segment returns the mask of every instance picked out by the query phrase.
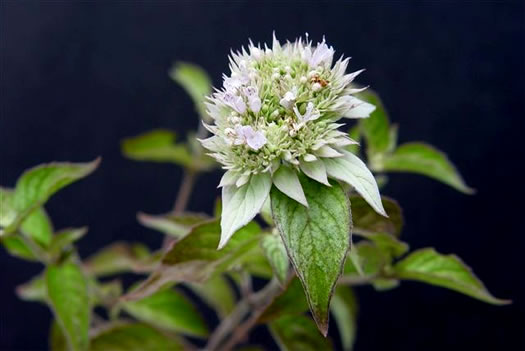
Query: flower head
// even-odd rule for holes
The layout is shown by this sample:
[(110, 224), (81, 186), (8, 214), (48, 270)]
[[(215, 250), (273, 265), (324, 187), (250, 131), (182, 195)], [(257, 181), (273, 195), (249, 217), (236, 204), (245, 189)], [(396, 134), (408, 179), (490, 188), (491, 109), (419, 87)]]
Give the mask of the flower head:
[[(340, 58), (333, 64), (334, 49), (326, 44), (325, 40), (314, 46), (311, 41), (301, 39), (281, 45), (274, 35), (272, 46), (263, 48), (250, 42), (248, 50), (243, 48), (240, 52), (232, 52), (230, 58), (230, 76), (224, 76), (223, 87), (215, 91), (206, 101), (208, 112), (215, 124), (206, 126), (214, 135), (200, 142), (218, 162), (227, 170), (220, 184), (223, 188), (223, 204), (221, 248), (233, 233), (250, 220), (260, 211), (273, 183), (287, 195), (308, 206), (297, 177), (298, 172), (329, 186), (328, 177), (348, 182), (361, 192), (360, 188), (337, 169), (346, 162), (363, 163), (343, 147), (355, 143), (346, 133), (337, 129), (343, 125), (336, 122), (342, 118), (366, 118), (376, 107), (359, 99), (352, 95), (362, 90), (351, 84), (361, 71), (346, 74), (349, 59)], [(378, 212), (385, 213), (380, 202), (372, 205)], [(287, 178), (295, 177), (295, 181), (282, 180), (284, 172)]]

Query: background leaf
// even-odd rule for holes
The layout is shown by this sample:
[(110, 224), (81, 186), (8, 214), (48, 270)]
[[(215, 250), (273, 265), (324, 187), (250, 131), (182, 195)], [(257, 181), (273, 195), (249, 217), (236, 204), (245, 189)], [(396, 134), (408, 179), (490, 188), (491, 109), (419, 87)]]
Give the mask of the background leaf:
[(47, 290), (46, 281), (43, 275), (40, 275), (35, 277), (28, 282), (22, 285), (17, 286), (16, 290), (17, 296), (21, 299), (25, 301), (32, 301), (45, 302), (47, 298)]
[(210, 217), (204, 214), (196, 213), (184, 213), (175, 215), (171, 213), (163, 215), (158, 215), (158, 216), (139, 213), (137, 217), (140, 223), (146, 227), (153, 229), (176, 238), (181, 238), (190, 232), (192, 227), (210, 219)]
[(326, 186), (302, 176), (301, 181), (309, 205), (309, 209), (286, 196), (274, 187), (271, 192), (272, 210), (274, 218), (287, 250), (288, 254), (298, 276), (303, 284), (312, 313), (321, 332), (326, 336), (328, 328), (328, 315), (329, 305), (333, 290), (341, 272), (346, 255), (350, 245), (351, 223), (350, 203), (346, 194), (338, 183), (332, 182), (332, 187)]
[(13, 232), (33, 211), (41, 206), (56, 192), (66, 186), (88, 175), (95, 170), (100, 162), (99, 158), (89, 163), (55, 163), (43, 164), (24, 172), (18, 180), (13, 193), (12, 202), (12, 208), (16, 213), (16, 217), (11, 222), (5, 224), (7, 232)]
[(178, 332), (193, 336), (202, 337), (208, 335), (208, 329), (203, 319), (197, 310), (187, 298), (180, 293), (172, 289), (166, 289), (140, 300), (126, 302), (123, 305), (124, 310), (139, 320), (169, 331)]
[(368, 89), (356, 95), (357, 97), (374, 105), (377, 108), (371, 113), (369, 118), (365, 118), (359, 121), (364, 136), (365, 136), (367, 143), (367, 152), (370, 158), (374, 155), (383, 153), (388, 150), (390, 143), (390, 129), (388, 116), (382, 103), (378, 95), (370, 89)]
[(458, 171), (445, 154), (431, 146), (423, 143), (414, 142), (401, 145), (391, 154), (384, 158), (381, 170), (389, 172), (408, 172), (421, 174), (430, 177), (448, 185), (463, 193), (470, 194), (474, 193), (474, 189), (467, 186)]
[(50, 304), (54, 312), (55, 316), (65, 335), (71, 350), (87, 350), (89, 341), (88, 334), (90, 319), (90, 308), (87, 283), (82, 271), (80, 267), (71, 262), (67, 262), (61, 265), (49, 265), (46, 271), (46, 278), (47, 292)]
[(331, 311), (338, 326), (340, 336), (343, 348), (343, 350), (348, 351), (352, 350), (355, 342), (357, 327), (357, 322), (358, 304), (357, 299), (352, 289), (348, 287), (339, 285), (337, 286), (332, 300)]
[(285, 247), (281, 237), (277, 235), (269, 234), (261, 236), (261, 247), (273, 270), (281, 285), (284, 285), (287, 279), (289, 267), (289, 261)]
[(48, 251), (53, 257), (57, 257), (60, 253), (75, 242), (83, 237), (87, 232), (87, 227), (83, 227), (81, 228), (70, 228), (62, 230), (55, 235), (52, 239), (52, 241), (49, 247)]
[(134, 272), (138, 273), (151, 271), (155, 267), (157, 262), (160, 258), (150, 254), (148, 248), (142, 244), (131, 244), (123, 242), (116, 242), (111, 245), (102, 249), (98, 252), (86, 259), (84, 265), (88, 272), (97, 276), (104, 276), (127, 272)]
[(171, 78), (183, 87), (192, 99), (200, 116), (206, 121), (208, 119), (204, 102), (204, 97), (210, 94), (212, 89), (212, 83), (210, 78), (206, 72), (200, 67), (191, 63), (181, 62), (177, 62), (170, 71), (169, 74)]
[(175, 144), (176, 136), (174, 132), (164, 129), (156, 129), (136, 136), (124, 139), (121, 144), (122, 153), (127, 157), (133, 160), (139, 161), (162, 162), (169, 162), (188, 167), (192, 165), (193, 162), (191, 154), (188, 149), (184, 144)]
[(278, 295), (265, 310), (258, 320), (259, 323), (266, 323), (284, 316), (289, 316), (300, 315), (307, 311), (309, 307), (300, 280), (297, 278), (293, 278), (285, 288), (285, 290)]
[(224, 318), (234, 309), (236, 301), (235, 300), (235, 293), (231, 285), (224, 275), (217, 275), (202, 283), (188, 283), (189, 287), (193, 291), (210, 306), (214, 308), (220, 318)]
[(305, 316), (284, 316), (270, 323), (270, 329), (273, 336), (282, 351), (293, 351), (297, 350), (306, 351), (332, 350), (332, 344), (328, 338), (324, 338), (323, 336), (316, 332), (316, 326), (312, 320)]
[(509, 304), (510, 300), (504, 300), (493, 297), (478, 278), (474, 275), (470, 268), (466, 265), (456, 255), (441, 255), (432, 248), (426, 248), (415, 251), (399, 262), (394, 266), (397, 277), (404, 279), (420, 281), (429, 284), (444, 287), (459, 292), (488, 303), (498, 305)]
[(145, 324), (139, 323), (129, 323), (127, 324), (119, 324), (104, 330), (92, 339), (91, 344), (90, 351), (145, 351), (147, 350), (180, 351), (184, 350), (182, 343), (175, 339), (167, 336)]
[(384, 196), (380, 197), (388, 217), (380, 216), (360, 195), (350, 195), (350, 201), (352, 206), (352, 212), (354, 231), (385, 232), (396, 236), (400, 236), (404, 221), (402, 211), (398, 203), (392, 199)]

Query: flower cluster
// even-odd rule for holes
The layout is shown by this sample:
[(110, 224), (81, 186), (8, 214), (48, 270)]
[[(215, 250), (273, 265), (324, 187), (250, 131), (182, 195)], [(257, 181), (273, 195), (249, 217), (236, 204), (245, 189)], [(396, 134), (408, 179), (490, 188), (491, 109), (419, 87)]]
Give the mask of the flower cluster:
[[(360, 187), (345, 174), (341, 168), (355, 167), (353, 172), (369, 172), (359, 159), (345, 150), (345, 146), (357, 143), (345, 133), (337, 129), (343, 125), (336, 122), (342, 118), (366, 118), (374, 110), (374, 106), (352, 95), (365, 89), (351, 84), (362, 70), (347, 74), (346, 70), (349, 60), (342, 57), (334, 63), (334, 49), (326, 44), (325, 40), (314, 46), (311, 41), (301, 39), (281, 45), (274, 35), (272, 47), (255, 46), (251, 41), (247, 51), (244, 47), (240, 52), (232, 52), (230, 58), (230, 76), (224, 75), (223, 87), (208, 97), (206, 104), (208, 112), (215, 124), (205, 126), (214, 135), (201, 141), (203, 145), (226, 171), (219, 186), (223, 187), (222, 246), (237, 229), (255, 216), (268, 196), (272, 183), (287, 195), (308, 206), (296, 174), (302, 172), (307, 176), (329, 186), (328, 176), (351, 184), (361, 193)], [(236, 199), (237, 193), (246, 195), (246, 191), (257, 194), (255, 199)], [(236, 202), (256, 201), (240, 209), (231, 207), (242, 205)], [(378, 212), (385, 213), (380, 202), (372, 205)]]

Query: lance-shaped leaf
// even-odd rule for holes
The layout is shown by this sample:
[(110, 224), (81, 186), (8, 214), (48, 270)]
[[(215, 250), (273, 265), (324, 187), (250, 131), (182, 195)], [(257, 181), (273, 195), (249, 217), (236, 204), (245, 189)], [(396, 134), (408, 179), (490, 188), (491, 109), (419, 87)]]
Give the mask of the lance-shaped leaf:
[(252, 220), (260, 211), (270, 191), (272, 183), (271, 176), (267, 173), (260, 173), (262, 174), (253, 175), (247, 183), (240, 187), (233, 185), (223, 187), (222, 192), (221, 236), (220, 242), (218, 246), (220, 249), (224, 247), (235, 231), (242, 227)]
[(304, 287), (311, 311), (318, 326), (323, 335), (327, 335), (329, 305), (333, 290), (340, 275), (347, 252), (350, 246), (351, 230), (351, 219), (350, 204), (347, 196), (339, 184), (335, 182), (329, 187), (303, 176), (301, 182), (310, 208), (304, 207), (281, 192), (276, 187), (272, 189), (271, 195), (273, 215), (293, 266)]
[(308, 204), (298, 177), (296, 171), (288, 167), (283, 165), (273, 174), (273, 182), (277, 188), (291, 198), (308, 207)]
[(62, 230), (56, 234), (53, 238), (48, 250), (52, 257), (57, 257), (64, 250), (71, 246), (75, 242), (83, 237), (87, 232), (87, 227), (80, 228), (70, 228)]
[(175, 214), (157, 215), (158, 216), (139, 213), (137, 217), (140, 223), (146, 227), (153, 229), (176, 238), (181, 238), (190, 232), (192, 227), (210, 219), (207, 215), (198, 213), (186, 213), (174, 215)]
[(12, 236), (8, 237), (1, 238), (2, 244), (8, 253), (16, 257), (30, 261), (37, 261), (39, 260), (37, 255), (34, 251), (35, 248), (30, 247), (27, 242), (27, 239), (20, 236)]
[(215, 309), (220, 318), (226, 317), (235, 307), (235, 292), (228, 280), (222, 275), (217, 275), (202, 283), (189, 283), (189, 288), (194, 292), (209, 305)]
[(165, 289), (145, 298), (138, 300), (125, 302), (123, 305), (124, 310), (139, 320), (168, 331), (178, 332), (197, 337), (205, 337), (208, 333), (208, 329), (197, 309), (193, 306), (190, 300), (177, 291), (170, 289)]
[(316, 325), (311, 319), (305, 316), (284, 316), (274, 321), (269, 326), (271, 332), (281, 351), (293, 351), (297, 350), (306, 351), (332, 350), (332, 344), (329, 338), (325, 338), (316, 332)]
[(75, 351), (80, 350), (87, 350), (89, 342), (88, 334), (90, 319), (90, 306), (88, 292), (88, 285), (83, 273), (78, 265), (70, 262), (67, 262), (61, 265), (49, 265), (45, 274), (48, 298), (52, 309), (59, 324), (67, 340), (70, 349)]
[(373, 207), (375, 211), (384, 216), (386, 216), (385, 210), (384, 210), (376, 181), (374, 177), (365, 164), (355, 155), (347, 151), (341, 151), (345, 155), (341, 157), (323, 160), (327, 170), (328, 175), (334, 178), (344, 182), (354, 187), (357, 192)]
[(205, 71), (200, 67), (196, 65), (184, 62), (177, 62), (170, 71), (169, 74), (171, 78), (183, 87), (190, 96), (194, 102), (197, 110), (202, 118), (206, 121), (207, 117), (206, 109), (204, 104), (205, 96), (210, 95), (212, 87), (211, 80)]
[(160, 255), (151, 255), (147, 247), (141, 244), (131, 244), (123, 242), (115, 242), (115, 243), (102, 249), (98, 252), (88, 258), (85, 262), (85, 268), (92, 274), (99, 276), (104, 276), (127, 272), (143, 273), (152, 271), (156, 266), (160, 259)]
[(388, 148), (390, 143), (390, 134), (388, 114), (387, 114), (383, 105), (378, 95), (370, 89), (368, 89), (358, 94), (358, 97), (374, 105), (377, 108), (371, 113), (369, 118), (366, 118), (359, 121), (362, 129), (362, 132), (366, 139), (367, 143), (367, 154), (372, 155), (385, 152)]
[(288, 275), (289, 265), (289, 261), (285, 247), (281, 237), (277, 235), (267, 234), (269, 235), (263, 235), (261, 239), (261, 247), (273, 270), (280, 283), (283, 285), (285, 284)]
[(389, 233), (395, 236), (399, 236), (403, 226), (403, 216), (402, 211), (398, 203), (394, 200), (390, 198), (382, 196), (381, 199), (388, 217), (385, 217), (380, 215), (372, 209), (365, 199), (357, 195), (351, 195), (350, 199), (352, 206), (352, 212), (354, 228), (355, 232), (363, 231), (372, 232), (382, 232)]
[(388, 233), (372, 232), (366, 232), (358, 233), (356, 232), (355, 234), (363, 237), (373, 242), (377, 247), (383, 251), (392, 258), (396, 258), (401, 256), (405, 254), (409, 250), (409, 246), (392, 235)]
[(151, 295), (170, 282), (204, 282), (211, 277), (224, 272), (234, 265), (242, 263), (244, 258), (249, 256), (253, 248), (257, 246), (258, 241), (257, 235), (260, 231), (260, 227), (252, 222), (237, 231), (227, 245), (221, 250), (216, 250), (220, 239), (220, 223), (216, 220), (198, 225), (187, 235), (173, 245), (163, 257), (161, 266), (139, 287), (127, 295), (125, 299), (135, 300)]
[(16, 290), (17, 296), (21, 299), (25, 301), (30, 301), (45, 302), (47, 298), (47, 291), (46, 282), (43, 275), (40, 275), (35, 277), (28, 282), (22, 285), (17, 286)]
[[(56, 192), (66, 186), (86, 176), (95, 170), (101, 159), (97, 159), (88, 163), (51, 163), (41, 165), (24, 172), (17, 182), (11, 199), (12, 209), (16, 214), (16, 217), (12, 218), (11, 222), (3, 224), (6, 232), (12, 232), (16, 230), (28, 216), (41, 206)], [(40, 223), (42, 218), (38, 219)]]
[(183, 144), (175, 144), (176, 137), (175, 133), (171, 131), (163, 129), (157, 129), (139, 135), (134, 137), (127, 138), (122, 141), (121, 146), (122, 151), (125, 156), (131, 159), (139, 161), (164, 162), (170, 162), (188, 167), (192, 165), (193, 161), (192, 157), (187, 147)]
[(344, 351), (351, 351), (355, 342), (357, 327), (357, 320), (358, 306), (357, 299), (352, 289), (345, 286), (337, 286), (334, 295), (331, 307), (331, 311), (336, 321), (338, 327), (342, 345)]
[(178, 351), (184, 350), (184, 347), (180, 340), (168, 336), (145, 324), (139, 323), (120, 323), (108, 328), (103, 329), (99, 334), (95, 335), (91, 341), (90, 351), (136, 351), (155, 350)]
[(501, 305), (510, 303), (512, 301), (499, 299), (492, 296), (481, 281), (475, 276), (470, 268), (461, 259), (454, 255), (441, 255), (432, 248), (426, 248), (415, 251), (399, 262), (394, 266), (396, 276), (402, 279), (414, 280), (424, 282), (433, 285), (444, 287), (462, 293), (490, 304)]
[(458, 171), (445, 154), (431, 146), (423, 143), (414, 142), (401, 145), (392, 153), (386, 156), (383, 161), (382, 166), (378, 171), (382, 170), (389, 172), (405, 172), (421, 174), (437, 180), (450, 186), (461, 192), (468, 194), (474, 193), (474, 189), (467, 186)]

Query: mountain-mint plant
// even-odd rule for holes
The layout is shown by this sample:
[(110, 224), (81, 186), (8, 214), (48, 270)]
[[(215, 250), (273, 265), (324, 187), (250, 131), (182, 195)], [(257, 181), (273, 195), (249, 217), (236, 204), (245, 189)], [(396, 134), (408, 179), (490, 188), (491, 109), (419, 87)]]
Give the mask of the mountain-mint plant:
[[(122, 152), (128, 158), (139, 161), (175, 163), (183, 168), (183, 179), (173, 210), (163, 215), (137, 214), (138, 222), (165, 235), (164, 246), (155, 251), (137, 243), (117, 242), (84, 259), (79, 256), (74, 245), (87, 234), (87, 228), (55, 229), (43, 206), (54, 193), (95, 171), (101, 159), (86, 163), (49, 163), (27, 170), (12, 188), (0, 188), (0, 239), (7, 253), (44, 266), (43, 272), (15, 290), (21, 299), (48, 304), (55, 318), (50, 330), (50, 350), (232, 350), (244, 346), (257, 350), (262, 348), (249, 344), (249, 331), (266, 325), (280, 350), (332, 350), (334, 346), (328, 333), (330, 315), (335, 319), (344, 351), (354, 348), (358, 305), (353, 287), (368, 284), (380, 292), (398, 287), (403, 280), (413, 280), (451, 289), (487, 303), (499, 305), (510, 302), (493, 297), (458, 256), (441, 254), (429, 247), (409, 252), (408, 244), (400, 240), (403, 226), (403, 212), (395, 200), (380, 195), (378, 187), (386, 185), (388, 172), (410, 172), (429, 176), (467, 194), (472, 193), (448, 158), (433, 147), (423, 143), (397, 144), (398, 127), (391, 124), (378, 95), (353, 81), (361, 71), (346, 73), (349, 59), (334, 59), (335, 50), (323, 41), (314, 45), (308, 38), (282, 44), (274, 37), (271, 47), (252, 44), (230, 55), (230, 74), (223, 77), (222, 87), (212, 91), (210, 79), (200, 67), (178, 62), (169, 74), (193, 99), (201, 122), (196, 133), (189, 135), (186, 142), (177, 142), (175, 133), (160, 128), (122, 141)], [(192, 213), (185, 209), (199, 174), (220, 168), (225, 170), (217, 186), (223, 190), (214, 214)], [(186, 291), (214, 310), (219, 321), (215, 327), (204, 318)], [(117, 276), (133, 272), (139, 281), (126, 287)], [(348, 131), (341, 118), (358, 118), (357, 123)]]

